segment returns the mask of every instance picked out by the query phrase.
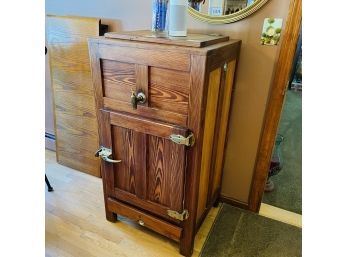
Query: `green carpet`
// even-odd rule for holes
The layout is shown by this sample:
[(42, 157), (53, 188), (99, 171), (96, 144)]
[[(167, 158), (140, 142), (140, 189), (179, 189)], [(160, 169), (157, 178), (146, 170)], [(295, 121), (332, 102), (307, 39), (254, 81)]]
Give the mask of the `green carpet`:
[(277, 207), (301, 214), (302, 212), (302, 92), (287, 91), (286, 97), (278, 130), (278, 134), (285, 136), (281, 146), (281, 155), (283, 162), (283, 167), (279, 174), (272, 177), (271, 178), (275, 185), (275, 189), (271, 192), (265, 192), (263, 198), (263, 202)]
[(296, 257), (301, 256), (302, 246), (302, 231), (300, 228), (260, 216), (254, 213), (236, 208), (224, 203), (209, 234), (200, 256), (203, 257)]

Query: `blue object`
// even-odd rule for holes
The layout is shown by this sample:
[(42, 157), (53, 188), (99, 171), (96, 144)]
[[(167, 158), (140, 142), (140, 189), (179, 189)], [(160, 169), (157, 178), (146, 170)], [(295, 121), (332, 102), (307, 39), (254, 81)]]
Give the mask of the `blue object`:
[(155, 31), (164, 31), (166, 27), (166, 18), (167, 10), (168, 0), (153, 0), (152, 11), (152, 30)]

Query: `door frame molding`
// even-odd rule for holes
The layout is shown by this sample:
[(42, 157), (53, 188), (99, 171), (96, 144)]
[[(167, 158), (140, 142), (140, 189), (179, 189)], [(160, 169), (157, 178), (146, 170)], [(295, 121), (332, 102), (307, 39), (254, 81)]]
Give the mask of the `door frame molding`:
[(258, 152), (255, 165), (253, 178), (248, 201), (249, 209), (255, 212), (259, 212), (260, 207), (263, 195), (273, 148), (280, 118), (285, 94), (288, 86), (288, 82), (296, 49), (298, 37), (301, 29), (302, 13), (302, 0), (291, 0), (285, 29), (279, 55), (278, 61), (275, 70), (273, 82), (270, 91), (263, 123), (263, 127), (259, 143)]

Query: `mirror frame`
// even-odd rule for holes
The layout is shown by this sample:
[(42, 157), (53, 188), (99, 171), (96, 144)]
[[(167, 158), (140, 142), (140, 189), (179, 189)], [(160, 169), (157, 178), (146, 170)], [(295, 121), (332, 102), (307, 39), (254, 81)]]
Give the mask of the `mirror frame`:
[(189, 6), (188, 9), (189, 14), (198, 20), (212, 24), (223, 24), (232, 23), (240, 20), (243, 19), (252, 14), (262, 7), (263, 5), (269, 1), (270, 0), (260, 0), (256, 2), (255, 2), (251, 5), (243, 9), (242, 10), (232, 14), (219, 16), (212, 16), (205, 14), (199, 12)]

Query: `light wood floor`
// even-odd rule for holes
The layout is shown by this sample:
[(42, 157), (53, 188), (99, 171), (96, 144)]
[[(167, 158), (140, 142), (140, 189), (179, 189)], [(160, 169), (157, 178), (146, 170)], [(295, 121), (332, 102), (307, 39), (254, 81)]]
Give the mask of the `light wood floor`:
[(270, 205), (263, 203), (262, 202), (260, 207), (259, 214), (260, 215), (266, 217), (286, 223), (297, 227), (302, 228), (302, 215), (292, 212), (283, 209)]
[[(113, 256), (132, 257), (171, 257), (180, 256), (177, 243), (145, 228), (124, 218), (120, 217), (120, 221), (113, 223), (109, 222), (105, 219), (102, 186), (101, 179), (79, 172), (56, 163), (55, 152), (46, 150), (46, 173), (54, 189), (54, 192), (46, 192), (46, 196), (45, 200), (46, 204), (45, 227), (46, 256), (103, 257)], [(196, 236), (193, 256), (198, 256), (201, 250), (210, 229), (219, 210), (219, 208), (212, 208)]]

